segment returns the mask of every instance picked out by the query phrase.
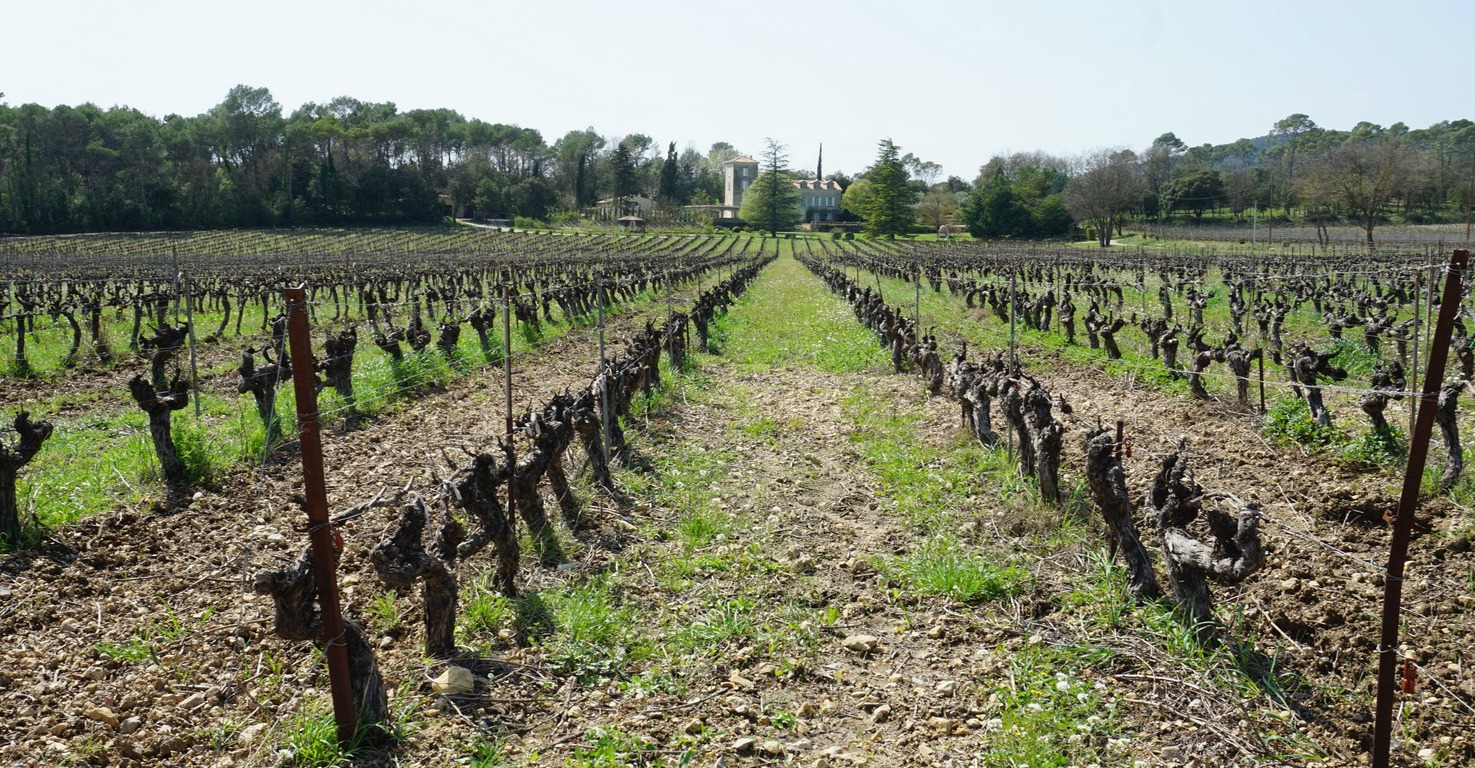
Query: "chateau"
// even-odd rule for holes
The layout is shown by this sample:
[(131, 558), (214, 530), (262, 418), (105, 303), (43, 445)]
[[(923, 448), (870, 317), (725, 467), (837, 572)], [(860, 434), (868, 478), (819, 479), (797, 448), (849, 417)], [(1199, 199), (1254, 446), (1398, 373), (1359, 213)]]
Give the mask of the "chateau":
[[(806, 179), (793, 182), (800, 194), (804, 222), (827, 221), (837, 221), (840, 215), (843, 190), (837, 182), (821, 179)], [(740, 156), (724, 162), (724, 202), (721, 208), (720, 218), (736, 218), (745, 192), (759, 175), (759, 163), (750, 157)]]

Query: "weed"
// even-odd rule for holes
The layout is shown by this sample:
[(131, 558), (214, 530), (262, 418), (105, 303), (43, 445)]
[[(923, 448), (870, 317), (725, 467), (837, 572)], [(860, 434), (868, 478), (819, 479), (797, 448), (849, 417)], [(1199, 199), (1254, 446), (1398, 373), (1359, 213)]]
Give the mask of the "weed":
[(729, 529), (729, 521), (728, 516), (717, 510), (708, 507), (686, 511), (679, 520), (677, 526), (683, 541), (689, 549), (708, 544)]
[(466, 750), (469, 768), (511, 768), (515, 764), (506, 757), (504, 744), (500, 737), (489, 741), (479, 739), (466, 746)]
[(742, 432), (752, 437), (767, 437), (775, 435), (778, 430), (778, 423), (771, 417), (765, 415), (743, 422), (740, 426)]
[(95, 649), (101, 654), (114, 660), (130, 662), (140, 662), (149, 658), (152, 651), (147, 643), (139, 639), (134, 639), (127, 642), (118, 643), (114, 642), (103, 642), (96, 645)]
[(640, 768), (663, 765), (653, 744), (612, 727), (601, 727), (590, 730), (586, 737), (591, 746), (575, 748), (572, 764), (573, 768)]
[(401, 621), (401, 617), (396, 604), (396, 594), (394, 590), (388, 590), (374, 598), (370, 603), (366, 611), (369, 626), (377, 635), (387, 635), (399, 627)]
[(940, 533), (929, 538), (912, 553), (883, 563), (882, 571), (918, 594), (949, 597), (963, 603), (973, 604), (1019, 593), (1028, 581), (1028, 573), (1015, 566), (1001, 566), (983, 556), (965, 551), (956, 539)]
[(1130, 765), (1130, 739), (1120, 735), (1116, 707), (1104, 701), (1105, 684), (1088, 680), (1079, 670), (1096, 655), (1095, 649), (1027, 645), (1013, 651), (997, 648), (996, 653), (1007, 658), (1008, 671), (1007, 682), (981, 681), (991, 685), (990, 696), (1000, 701), (1000, 711), (984, 725), (991, 732), (981, 764), (993, 768), (1015, 768), (1019, 766)]
[(1382, 430), (1369, 430), (1342, 443), (1338, 448), (1341, 460), (1350, 464), (1373, 467), (1380, 466), (1397, 466), (1403, 463), (1407, 455), (1408, 441), (1403, 431), (1396, 427), (1391, 426)]
[(768, 714), (769, 719), (772, 726), (778, 729), (785, 730), (791, 730), (797, 725), (798, 719), (794, 713), (786, 710), (774, 710)]
[(1346, 337), (1333, 339), (1332, 350), (1336, 353), (1332, 359), (1338, 367), (1345, 369), (1351, 376), (1361, 379), (1365, 379), (1371, 375), (1374, 365), (1380, 362), (1379, 355), (1368, 349), (1365, 343)]
[(631, 634), (633, 623), (627, 611), (620, 609), (605, 580), (594, 580), (562, 593), (545, 593), (548, 619), (552, 626), (552, 633), (542, 642), (551, 664), (565, 674), (613, 673), (619, 669), (635, 643)]
[(681, 630), (678, 639), (679, 645), (688, 650), (702, 650), (717, 652), (723, 644), (735, 639), (751, 637), (754, 631), (753, 617), (755, 605), (751, 599), (742, 597), (721, 601), (695, 621)]
[(1312, 418), (1309, 407), (1300, 397), (1278, 399), (1271, 405), (1265, 417), (1264, 430), (1271, 437), (1283, 443), (1300, 445), (1315, 450), (1325, 449), (1337, 443), (1340, 436), (1335, 429), (1318, 425)]
[(307, 768), (332, 768), (346, 762), (350, 756), (339, 744), (335, 722), (332, 713), (320, 703), (309, 703), (287, 720), (285, 724), (285, 737), (287, 746), (293, 757), (293, 764)]
[(512, 625), (516, 622), (518, 611), (514, 601), (501, 594), (493, 587), (487, 574), (481, 574), (463, 586), (459, 628), (467, 634), (480, 633), (494, 634), (501, 629)]

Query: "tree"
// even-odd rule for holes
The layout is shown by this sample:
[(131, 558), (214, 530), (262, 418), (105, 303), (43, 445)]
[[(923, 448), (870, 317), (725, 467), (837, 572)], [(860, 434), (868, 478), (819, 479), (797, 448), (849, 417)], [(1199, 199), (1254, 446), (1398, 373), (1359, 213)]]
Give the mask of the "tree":
[(906, 232), (913, 222), (915, 214), (915, 194), (908, 184), (908, 175), (899, 154), (899, 149), (890, 138), (880, 141), (877, 161), (868, 175), (871, 186), (870, 194), (863, 211), (866, 232), (875, 237), (892, 237)]
[(1147, 188), (1147, 195), (1145, 201), (1147, 205), (1146, 215), (1155, 217), (1160, 216), (1166, 206), (1163, 199), (1165, 189), (1175, 174), (1187, 147), (1173, 132), (1167, 132), (1155, 139), (1144, 155), (1142, 164), (1144, 180)]
[(581, 131), (571, 131), (556, 142), (552, 150), (559, 166), (559, 172), (569, 193), (569, 202), (575, 207), (581, 208), (595, 203), (596, 177), (594, 159), (597, 152), (605, 146), (606, 140), (600, 136), (591, 127)]
[(1224, 201), (1227, 195), (1224, 179), (1218, 170), (1207, 168), (1183, 171), (1162, 188), (1164, 205), (1169, 213), (1178, 210), (1192, 211), (1196, 219), (1200, 221), (1205, 210), (1217, 207)]
[(969, 193), (972, 189), (972, 185), (968, 182), (960, 177), (954, 175), (947, 178), (943, 183), (949, 192), (958, 193)]
[(1070, 181), (1064, 192), (1065, 205), (1075, 219), (1091, 223), (1095, 228), (1098, 242), (1101, 247), (1108, 247), (1113, 233), (1123, 216), (1141, 201), (1143, 187), (1137, 167), (1135, 154), (1128, 150), (1114, 150), (1101, 149), (1088, 155), (1081, 161), (1084, 172)]
[(923, 195), (918, 204), (917, 211), (917, 221), (924, 226), (933, 229), (939, 228), (944, 224), (954, 221), (959, 211), (958, 195), (939, 186)]
[(738, 213), (739, 217), (756, 224), (774, 234), (793, 226), (804, 218), (804, 210), (798, 190), (788, 176), (789, 154), (786, 147), (772, 139), (764, 139), (767, 148), (763, 150), (763, 158), (768, 167), (743, 194), (742, 206)]
[(1295, 170), (1304, 140), (1310, 134), (1319, 130), (1315, 122), (1304, 113), (1296, 113), (1276, 122), (1274, 126), (1273, 135), (1281, 139), (1280, 155), (1283, 174), (1279, 189), (1281, 201), (1288, 216), (1296, 198), (1296, 181)]
[(858, 219), (864, 218), (866, 207), (869, 203), (872, 185), (869, 179), (862, 177), (856, 179), (846, 186), (843, 193), (841, 203), (841, 209)]
[(635, 195), (639, 192), (638, 179), (636, 172), (632, 147), (628, 141), (620, 141), (610, 156), (610, 167), (613, 180), (613, 197), (620, 199)]
[(1009, 179), (1000, 167), (987, 183), (976, 187), (965, 206), (965, 218), (971, 234), (978, 239), (1010, 238), (1027, 236), (1032, 229), (1030, 214), (1023, 202), (1015, 195)]
[(775, 234), (781, 229), (789, 229), (803, 219), (801, 195), (785, 172), (788, 159), (785, 146), (768, 137), (764, 154), (767, 167), (744, 194), (739, 217)]
[(739, 218), (772, 233), (791, 228), (804, 219), (800, 193), (789, 178), (783, 173), (770, 168), (762, 172), (745, 193), (739, 212)]
[(1374, 228), (1383, 209), (1406, 185), (1411, 168), (1411, 157), (1405, 142), (1398, 136), (1382, 134), (1375, 138), (1349, 140), (1330, 152), (1312, 169), (1310, 186), (1322, 196), (1334, 201), (1361, 218), (1369, 249), (1374, 249)]
[(676, 145), (674, 141), (668, 144), (668, 152), (661, 169), (657, 192), (658, 199), (665, 204), (677, 203), (681, 195), (680, 188), (680, 164), (676, 150)]

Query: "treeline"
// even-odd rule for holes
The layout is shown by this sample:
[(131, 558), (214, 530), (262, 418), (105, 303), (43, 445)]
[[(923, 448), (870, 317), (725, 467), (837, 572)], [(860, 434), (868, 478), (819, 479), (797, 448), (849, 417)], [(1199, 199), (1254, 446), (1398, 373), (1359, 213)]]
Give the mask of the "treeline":
[(1264, 137), (1190, 147), (1172, 132), (1161, 135), (1140, 153), (1126, 148), (1096, 150), (1071, 159), (1038, 152), (996, 156), (984, 165), (970, 192), (962, 197), (961, 213), (976, 237), (1040, 237), (1068, 232), (1067, 218), (1087, 228), (1104, 245), (1133, 216), (1153, 223), (1181, 216), (1202, 222), (1206, 214), (1241, 221), (1257, 211), (1259, 216), (1313, 224), (1328, 243), (1327, 225), (1347, 221), (1362, 227), (1370, 244), (1377, 224), (1395, 217), (1412, 224), (1469, 219), (1475, 204), (1475, 124), (1468, 120), (1444, 121), (1420, 130), (1399, 123), (1386, 127), (1364, 121), (1346, 131), (1323, 128), (1302, 113), (1277, 121)]
[(537, 130), (470, 119), (449, 108), (399, 111), (393, 103), (370, 103), (343, 96), (323, 104), (309, 103), (287, 114), (267, 89), (242, 86), (232, 88), (223, 102), (201, 115), (157, 118), (127, 107), (0, 105), (0, 232), (28, 234), (86, 231), (184, 229), (434, 221), (446, 213), (539, 218), (586, 207), (603, 197), (647, 193), (670, 205), (721, 201), (721, 163), (738, 154), (728, 143), (715, 143), (707, 153), (656, 144), (650, 137), (635, 133), (613, 142), (590, 128), (570, 132), (550, 144)]
[[(398, 110), (394, 103), (370, 103), (347, 97), (304, 105), (287, 115), (267, 89), (240, 85), (203, 115), (156, 118), (126, 107), (7, 105), (0, 101), (0, 234), (394, 223), (433, 221), (445, 215), (550, 220), (586, 211), (603, 199), (647, 195), (656, 201), (652, 224), (684, 205), (722, 202), (722, 164), (739, 153), (727, 142), (716, 142), (704, 153), (639, 134), (607, 138), (592, 128), (571, 131), (550, 143), (538, 130), (469, 119), (451, 109)], [(1173, 133), (1162, 134), (1140, 153), (1130, 149), (1099, 150), (1070, 158), (1035, 152), (993, 157), (972, 182), (954, 175), (941, 180), (941, 166), (907, 154), (852, 175), (833, 172), (824, 176), (842, 186), (841, 218), (866, 221), (874, 231), (929, 231), (961, 221), (979, 238), (1045, 238), (1085, 232), (1106, 245), (1129, 218), (1158, 222), (1178, 216), (1244, 219), (1250, 211), (1325, 226), (1347, 220), (1365, 227), (1369, 243), (1377, 223), (1396, 216), (1408, 224), (1469, 218), (1475, 203), (1475, 122), (1446, 121), (1421, 129), (1360, 123), (1347, 132), (1323, 128), (1302, 113), (1277, 121), (1263, 137), (1190, 147)], [(912, 215), (887, 214), (888, 225), (874, 228), (874, 174), (894, 164), (902, 178), (888, 181), (885, 198), (911, 206)], [(779, 165), (792, 178), (814, 178), (807, 170)]]

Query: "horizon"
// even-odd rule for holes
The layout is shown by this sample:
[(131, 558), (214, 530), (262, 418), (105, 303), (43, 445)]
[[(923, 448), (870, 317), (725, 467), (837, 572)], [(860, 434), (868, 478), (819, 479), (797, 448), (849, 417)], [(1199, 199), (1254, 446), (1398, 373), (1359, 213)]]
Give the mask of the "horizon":
[[(958, 9), (933, 1), (888, 14), (880, 4), (810, 3), (798, 8), (760, 1), (755, 10), (780, 9), (786, 22), (767, 42), (730, 24), (731, 14), (667, 2), (644, 2), (629, 14), (578, 1), (498, 8), (462, 2), (433, 17), (395, 17), (396, 36), (382, 39), (387, 3), (302, 6), (273, 0), (243, 19), (229, 9), (158, 0), (136, 8), (82, 2), (86, 9), (29, 6), (14, 11), (15, 29), (66, 27), (64, 45), (47, 35), (24, 35), (0, 52), (0, 68), (12, 75), (0, 84), (5, 104), (126, 106), (158, 118), (205, 113), (238, 84), (267, 88), (285, 112), (345, 95), (366, 102), (393, 102), (399, 110), (449, 108), (468, 118), (537, 129), (550, 144), (568, 132), (589, 127), (609, 139), (636, 133), (704, 152), (720, 140), (755, 158), (768, 136), (786, 145), (791, 169), (812, 169), (819, 144), (825, 144), (825, 168), (854, 175), (872, 162), (882, 138), (969, 181), (992, 155), (1034, 150), (1070, 157), (1101, 147), (1143, 148), (1168, 131), (1192, 146), (1264, 137), (1278, 119), (1302, 112), (1323, 127), (1346, 131), (1361, 121), (1418, 128), (1462, 117), (1442, 103), (1467, 89), (1475, 68), (1457, 49), (1428, 46), (1424, 29), (1469, 28), (1475, 7), (1427, 1), (1394, 9), (1369, 2), (1286, 6), (1257, 1), (1237, 6), (1237, 18), (1260, 19), (1227, 55), (1255, 62), (1260, 81), (1248, 100), (1211, 84), (1214, 77), (1234, 79), (1220, 57), (1203, 60), (1205, 30), (1224, 26), (1224, 13), (1145, 0), (1108, 6), (1074, 1), (1054, 9), (987, 4)], [(263, 41), (261, 56), (221, 55), (220, 41), (193, 29), (233, 29), (236, 42)], [(1368, 49), (1381, 51), (1376, 61), (1419, 61), (1414, 77), (1384, 65), (1341, 79), (1366, 62)], [(324, 27), (350, 40), (363, 38), (381, 54), (357, 61), (365, 46), (323, 45)], [(911, 94), (906, 110), (876, 104), (877, 93)], [(511, 81), (475, 71), (505, 66), (513, 60)], [(1096, 82), (1112, 83), (1108, 102), (1096, 107)], [(444, 51), (479, 50), (486, 52), (451, 63)], [(808, 32), (817, 30), (825, 41), (816, 60)], [(526, 30), (481, 39), (479, 28)], [(160, 16), (190, 19), (183, 25), (158, 25)], [(659, 54), (635, 54), (649, 45), (666, 45)], [(1170, 113), (1152, 108), (1166, 99), (1175, 105)], [(716, 50), (712, 65), (691, 64)]]

